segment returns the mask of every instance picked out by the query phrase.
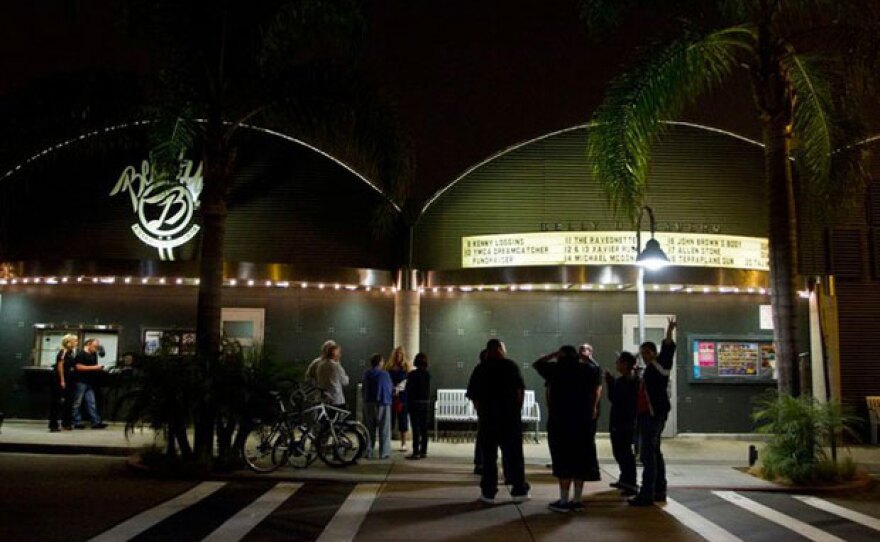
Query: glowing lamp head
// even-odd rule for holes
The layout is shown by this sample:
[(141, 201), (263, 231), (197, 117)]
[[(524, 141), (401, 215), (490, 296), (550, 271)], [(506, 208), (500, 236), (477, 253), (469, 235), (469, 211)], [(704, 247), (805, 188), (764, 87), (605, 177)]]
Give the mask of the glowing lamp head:
[(669, 266), (670, 262), (668, 258), (661, 248), (657, 240), (653, 238), (647, 241), (645, 248), (638, 256), (635, 264), (650, 271), (655, 271)]

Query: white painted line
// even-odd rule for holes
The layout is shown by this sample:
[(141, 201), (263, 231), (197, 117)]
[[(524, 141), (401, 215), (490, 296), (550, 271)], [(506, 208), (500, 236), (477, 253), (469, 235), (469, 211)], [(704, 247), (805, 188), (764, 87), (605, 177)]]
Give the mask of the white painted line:
[(786, 528), (814, 542), (845, 542), (844, 540), (806, 523), (772, 509), (764, 505), (731, 491), (713, 491), (712, 493), (756, 515)]
[(316, 542), (349, 542), (353, 540), (359, 530), (362, 523), (370, 509), (380, 487), (380, 484), (358, 484), (327, 525), (321, 535)]
[(793, 497), (811, 506), (870, 528), (874, 530), (880, 531), (880, 519), (864, 514), (860, 513), (827, 501), (815, 497), (805, 496), (795, 496)]
[(734, 535), (720, 526), (677, 502), (671, 498), (667, 498), (666, 505), (660, 505), (661, 509), (672, 516), (681, 523), (692, 530), (705, 539), (711, 542), (744, 542), (740, 538)]
[(299, 483), (288, 483), (284, 482), (277, 484), (225, 522), (202, 541), (205, 542), (236, 542), (240, 540), (281, 505), (303, 485)]
[(143, 512), (93, 538), (88, 542), (117, 542), (129, 540), (180, 511), (197, 503), (215, 492), (224, 486), (226, 482), (203, 482), (182, 494), (157, 506)]

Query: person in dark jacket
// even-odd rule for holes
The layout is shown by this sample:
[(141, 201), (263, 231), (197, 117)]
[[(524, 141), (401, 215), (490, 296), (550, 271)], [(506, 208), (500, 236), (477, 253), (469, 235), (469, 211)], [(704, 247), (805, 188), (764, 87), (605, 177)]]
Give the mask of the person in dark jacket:
[(419, 352), (414, 359), (414, 370), (408, 374), (405, 387), (405, 395), (407, 402), (407, 407), (412, 425), (413, 439), (413, 451), (406, 459), (415, 460), (425, 458), (427, 454), (428, 434), (428, 409), (430, 398), (430, 374), (427, 369), (428, 365), (427, 355)]
[(483, 471), (480, 484), (482, 492), (480, 498), (482, 502), (492, 504), (497, 490), (497, 453), (500, 446), (504, 457), (505, 481), (512, 486), (510, 494), (513, 502), (524, 502), (530, 498), (529, 492), (530, 486), (526, 480), (523, 453), (521, 412), (525, 390), (525, 384), (518, 365), (507, 357), (503, 343), (497, 339), (490, 339), (486, 347), (487, 353), (486, 360), (476, 366), (470, 378), (466, 396), (473, 402), (478, 415), (479, 433)]
[(75, 350), (78, 344), (78, 336), (71, 334), (67, 334), (62, 339), (61, 348), (56, 357), (56, 362), (53, 368), (53, 377), (51, 389), (51, 398), (49, 420), (49, 428), (51, 432), (60, 432), (58, 421), (60, 417), (63, 429), (72, 430), (72, 406), (76, 390), (74, 374), (74, 364)]
[[(552, 462), (553, 475), (559, 479), (560, 499), (549, 504), (551, 510), (562, 513), (583, 510), (582, 495), (584, 481), (593, 478), (591, 457), (592, 425), (596, 408), (594, 399), (601, 382), (599, 374), (593, 367), (580, 362), (577, 350), (572, 346), (565, 345), (556, 352), (544, 356), (533, 363), (534, 369), (547, 381), (548, 387), (547, 397), (549, 406), (548, 439)], [(573, 481), (574, 493), (573, 499), (568, 498)]]
[(637, 493), (636, 466), (633, 451), (633, 442), (635, 427), (637, 398), (639, 387), (639, 378), (635, 373), (636, 358), (629, 352), (623, 350), (616, 361), (617, 378), (613, 377), (610, 372), (605, 372), (607, 396), (612, 405), (610, 415), (610, 436), (613, 455), (619, 466), (620, 472), (619, 479), (610, 486), (620, 489), (625, 496), (633, 496)]
[(598, 458), (598, 454), (595, 441), (598, 425), (598, 421), (601, 411), (601, 399), (603, 391), (602, 382), (602, 369), (593, 357), (594, 349), (590, 343), (585, 343), (580, 346), (578, 351), (581, 363), (585, 364), (590, 370), (596, 384), (592, 394), (593, 400), (593, 414), (590, 424), (590, 437), (586, 460), (589, 467), (589, 472), (586, 481), (597, 481), (601, 480), (601, 475)]
[(672, 337), (677, 324), (675, 318), (669, 318), (666, 334), (658, 356), (656, 344), (652, 342), (645, 342), (640, 347), (640, 354), (645, 365), (637, 399), (637, 415), (639, 436), (641, 444), (640, 457), (644, 467), (639, 494), (628, 501), (632, 506), (650, 506), (656, 501), (665, 502), (667, 485), (664, 460), (661, 450), (661, 436), (668, 414), (671, 409), (667, 388), (672, 369), (676, 345)]

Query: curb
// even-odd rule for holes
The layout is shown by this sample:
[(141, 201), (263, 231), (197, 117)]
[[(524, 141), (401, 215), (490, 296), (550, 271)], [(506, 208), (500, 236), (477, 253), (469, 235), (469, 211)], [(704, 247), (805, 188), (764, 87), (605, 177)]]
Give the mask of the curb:
[(0, 443), (0, 453), (26, 453), (48, 455), (92, 455), (118, 457), (124, 457), (140, 451), (136, 448), (104, 446), (88, 445), (63, 445), (32, 443)]

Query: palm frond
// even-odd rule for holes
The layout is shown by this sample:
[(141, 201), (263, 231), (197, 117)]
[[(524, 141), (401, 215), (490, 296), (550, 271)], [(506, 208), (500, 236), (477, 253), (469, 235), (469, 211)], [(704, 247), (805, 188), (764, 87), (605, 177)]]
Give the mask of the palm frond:
[[(833, 58), (825, 56), (789, 54), (783, 60), (794, 95), (793, 125), (795, 166), (799, 174), (801, 197), (802, 202), (820, 202), (806, 210), (814, 220), (825, 221), (839, 213), (849, 211), (867, 182), (864, 148), (856, 144), (865, 137), (866, 128), (853, 111), (857, 110), (857, 100), (851, 96)], [(836, 206), (827, 205), (827, 201), (836, 201)]]
[(642, 203), (648, 175), (651, 145), (663, 129), (661, 121), (675, 118), (701, 95), (720, 84), (736, 68), (738, 55), (752, 51), (754, 36), (749, 27), (734, 27), (705, 35), (688, 35), (663, 46), (659, 53), (655, 50), (648, 51), (634, 66), (611, 82), (605, 99), (595, 113), (588, 144), (587, 155), (596, 178), (605, 190), (612, 208), (631, 217)]
[(191, 116), (186, 114), (175, 118), (161, 118), (157, 120), (155, 128), (152, 132), (152, 137), (159, 141), (150, 149), (149, 156), (152, 171), (156, 181), (163, 182), (176, 178), (182, 160), (187, 152), (194, 150), (198, 133), (200, 129), (197, 123)]

